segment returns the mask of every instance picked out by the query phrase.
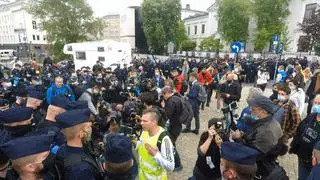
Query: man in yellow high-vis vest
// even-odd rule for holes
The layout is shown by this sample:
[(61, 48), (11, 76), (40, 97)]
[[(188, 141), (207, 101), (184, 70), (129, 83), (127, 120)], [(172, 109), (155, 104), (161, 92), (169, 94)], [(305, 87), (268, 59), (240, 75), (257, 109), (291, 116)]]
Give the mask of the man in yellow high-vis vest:
[(169, 137), (166, 133), (164, 129), (158, 125), (159, 120), (161, 115), (157, 109), (151, 108), (153, 109), (149, 109), (145, 110), (141, 119), (141, 123), (143, 131), (137, 144), (137, 148), (139, 157), (139, 180), (166, 180), (168, 179), (167, 175), (167, 171), (173, 171), (175, 166), (174, 163), (173, 145)]

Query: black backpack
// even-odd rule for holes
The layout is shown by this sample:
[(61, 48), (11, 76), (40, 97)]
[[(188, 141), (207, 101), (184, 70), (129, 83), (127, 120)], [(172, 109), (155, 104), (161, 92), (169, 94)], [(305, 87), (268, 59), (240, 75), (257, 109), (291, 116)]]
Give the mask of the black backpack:
[(191, 104), (189, 102), (187, 99), (181, 96), (180, 97), (182, 110), (178, 119), (181, 124), (185, 124), (186, 125), (192, 121), (194, 115)]

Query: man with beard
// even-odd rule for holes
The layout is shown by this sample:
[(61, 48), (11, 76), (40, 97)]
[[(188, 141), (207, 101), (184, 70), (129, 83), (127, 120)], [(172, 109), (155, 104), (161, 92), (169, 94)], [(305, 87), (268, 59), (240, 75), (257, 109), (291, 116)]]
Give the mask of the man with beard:
[(26, 133), (31, 132), (35, 124), (33, 121), (32, 114), (32, 110), (31, 108), (23, 107), (14, 107), (0, 112), (0, 118), (2, 121), (5, 128), (6, 129), (10, 132), (13, 138), (24, 136)]
[(63, 179), (66, 180), (75, 180), (73, 179), (82, 180), (91, 180), (100, 178), (99, 169), (94, 159), (86, 150), (91, 140), (92, 128), (92, 123), (88, 121), (90, 116), (90, 111), (87, 107), (87, 109), (80, 109), (68, 111), (57, 116), (56, 120), (62, 128), (62, 133), (67, 137), (67, 142), (65, 145), (61, 146), (57, 153), (57, 157), (58, 161), (63, 162)]
[(50, 147), (53, 139), (53, 135), (42, 135), (40, 136), (35, 136), (21, 137), (10, 141), (0, 146), (0, 150), (7, 156), (11, 159), (12, 166), (19, 176), (19, 179), (24, 180), (52, 179), (54, 178), (46, 172), (54, 166), (54, 159), (50, 151)]

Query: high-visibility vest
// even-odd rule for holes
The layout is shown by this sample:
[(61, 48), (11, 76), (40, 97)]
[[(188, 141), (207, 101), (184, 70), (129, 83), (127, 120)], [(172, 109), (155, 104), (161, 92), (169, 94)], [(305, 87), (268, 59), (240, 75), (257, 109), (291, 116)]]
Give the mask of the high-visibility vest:
[(150, 146), (155, 148), (157, 147), (157, 143), (159, 136), (164, 130), (162, 127), (156, 136), (155, 134), (153, 137), (150, 137), (147, 131), (143, 131), (140, 137), (140, 141), (144, 142), (138, 146), (139, 162), (139, 179), (142, 180), (166, 180), (168, 179), (166, 169), (160, 166), (156, 161), (152, 155), (151, 156), (145, 147), (146, 142), (147, 143), (151, 145)]

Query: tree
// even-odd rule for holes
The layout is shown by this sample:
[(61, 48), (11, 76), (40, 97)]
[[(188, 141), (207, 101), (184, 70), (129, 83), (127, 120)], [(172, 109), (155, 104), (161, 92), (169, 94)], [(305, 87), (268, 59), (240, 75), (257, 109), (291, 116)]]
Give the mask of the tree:
[(300, 38), (298, 46), (298, 48), (300, 51), (304, 50), (309, 51), (310, 54), (312, 50), (315, 46), (316, 44), (317, 48), (314, 49), (316, 50), (320, 50), (319, 46), (320, 42), (320, 10), (318, 10), (318, 11), (312, 14), (310, 18), (306, 19), (301, 23), (298, 24), (299, 30), (307, 35), (303, 38)]
[(265, 48), (268, 43), (272, 42), (272, 37), (276, 34), (284, 36), (285, 35), (282, 35), (286, 30), (285, 20), (289, 14), (288, 6), (289, 4), (289, 0), (255, 0), (253, 1), (254, 5), (252, 7), (254, 13), (256, 18), (257, 32), (257, 36), (254, 42), (255, 44), (255, 49), (259, 51), (261, 51)]
[(248, 29), (249, 19), (251, 4), (250, 0), (220, 0), (219, 2), (220, 4), (218, 10), (219, 25), (220, 29), (219, 30), (221, 33), (225, 41), (229, 43), (236, 41), (241, 41), (246, 42), (248, 39)]
[(194, 41), (188, 39), (181, 42), (181, 50), (184, 51), (191, 51), (195, 50), (195, 49), (197, 45), (198, 44)]
[(84, 41), (97, 39), (98, 37), (102, 35), (103, 25), (104, 25), (101, 19), (94, 17), (91, 7), (87, 4), (86, 0), (39, 0), (32, 4), (28, 10), (34, 17), (39, 19), (42, 21), (43, 27), (42, 27), (47, 33), (47, 38), (51, 46), (51, 50), (56, 58), (60, 60), (65, 56), (62, 52), (62, 48), (64, 44)]
[(144, 0), (142, 4), (143, 29), (147, 39), (148, 45), (150, 47), (153, 49), (154, 53), (163, 54), (165, 47), (168, 43), (168, 42), (172, 41), (177, 44), (181, 42), (181, 38), (185, 38), (181, 36), (181, 31), (186, 31), (181, 28), (181, 7), (180, 0)]
[(200, 49), (202, 50), (209, 51), (214, 52), (212, 51), (217, 51), (223, 48), (223, 46), (220, 42), (220, 39), (217, 39), (213, 36), (209, 36), (211, 37), (208, 37), (202, 40), (200, 45)]

